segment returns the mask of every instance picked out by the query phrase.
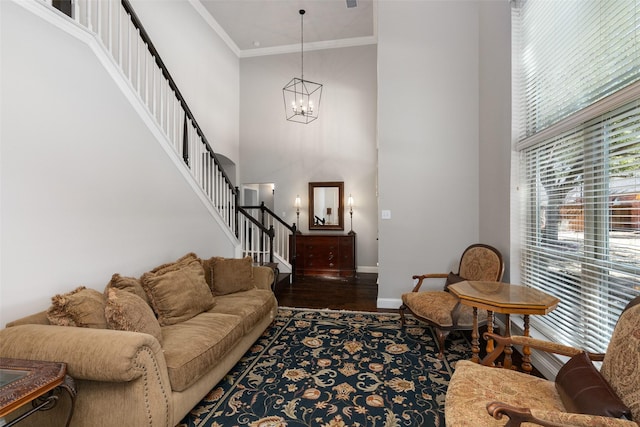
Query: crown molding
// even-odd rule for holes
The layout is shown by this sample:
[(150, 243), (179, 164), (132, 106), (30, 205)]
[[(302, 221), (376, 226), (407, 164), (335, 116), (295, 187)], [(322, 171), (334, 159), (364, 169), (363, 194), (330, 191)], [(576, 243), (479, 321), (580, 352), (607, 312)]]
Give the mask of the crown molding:
[(205, 21), (218, 35), (229, 48), (237, 57), (241, 57), (241, 51), (239, 48), (226, 32), (215, 19), (206, 9), (202, 3), (198, 0), (188, 0), (189, 2), (194, 8), (202, 17)]
[[(367, 37), (362, 37), (327, 41), (308, 43), (304, 43), (304, 51), (306, 52), (320, 50), (339, 48), (359, 46), (377, 44), (377, 38), (374, 36), (369, 36)], [(240, 51), (239, 57), (243, 58), (263, 56), (283, 54), (294, 53), (300, 53), (300, 44), (292, 44), (290, 45), (286, 45), (263, 48), (249, 49)]]
[[(300, 44), (295, 44), (279, 46), (241, 50), (221, 26), (199, 0), (188, 0), (189, 2), (205, 21), (218, 35), (238, 58), (244, 58), (274, 55), (292, 53), (296, 53), (300, 51)], [(377, 2), (374, 2), (374, 35), (372, 36), (343, 39), (308, 43), (304, 43), (304, 51), (310, 51), (339, 48), (370, 45), (377, 44)]]

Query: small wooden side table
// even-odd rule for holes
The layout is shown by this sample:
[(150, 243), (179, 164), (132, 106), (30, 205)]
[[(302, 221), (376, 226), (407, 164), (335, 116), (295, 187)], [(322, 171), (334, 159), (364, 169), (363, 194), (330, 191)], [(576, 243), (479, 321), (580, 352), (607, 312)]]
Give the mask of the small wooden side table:
[[(478, 309), (485, 309), (488, 313), (487, 323), (489, 332), (493, 332), (493, 312), (506, 314), (506, 327), (505, 336), (510, 336), (510, 314), (522, 314), (524, 318), (524, 335), (529, 337), (529, 315), (544, 315), (556, 308), (560, 300), (539, 290), (520, 285), (498, 282), (465, 281), (449, 285), (449, 290), (459, 298), (462, 304), (473, 307), (473, 319), (472, 342), (473, 361), (479, 362), (479, 354)], [(526, 345), (523, 349), (523, 357), (522, 370), (528, 373), (532, 371), (530, 360), (531, 350)], [(505, 350), (504, 368), (511, 368), (512, 362), (511, 358), (512, 350), (509, 345)], [(487, 353), (491, 353), (493, 349), (493, 340), (487, 340)]]
[(5, 427), (11, 426), (38, 411), (51, 409), (56, 405), (59, 398), (59, 390), (65, 390), (71, 398), (71, 403), (65, 426), (69, 425), (74, 410), (76, 394), (75, 382), (66, 372), (66, 364), (62, 363), (5, 358), (0, 358), (0, 419), (28, 403), (32, 401), (32, 408), (9, 423)]

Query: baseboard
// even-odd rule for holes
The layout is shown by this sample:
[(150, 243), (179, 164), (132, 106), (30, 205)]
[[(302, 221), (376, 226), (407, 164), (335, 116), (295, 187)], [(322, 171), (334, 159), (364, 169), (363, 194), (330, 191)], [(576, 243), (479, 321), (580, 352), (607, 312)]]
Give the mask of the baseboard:
[(398, 309), (402, 304), (402, 300), (399, 298), (378, 298), (377, 301), (377, 308), (390, 309)]
[(374, 266), (357, 266), (357, 272), (360, 273), (378, 273), (378, 267)]

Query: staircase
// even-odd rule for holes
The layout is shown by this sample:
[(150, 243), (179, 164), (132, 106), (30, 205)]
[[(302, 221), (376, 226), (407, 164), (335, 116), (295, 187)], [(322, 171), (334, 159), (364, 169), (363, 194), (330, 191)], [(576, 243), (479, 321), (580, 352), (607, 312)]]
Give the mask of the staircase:
[(296, 255), (290, 251), (295, 250), (296, 226), (287, 224), (271, 210), (262, 203), (258, 206), (246, 206), (238, 207), (239, 214), (239, 230), (238, 237), (240, 241), (245, 255), (253, 256), (254, 261), (262, 264), (278, 262), (280, 269), (283, 265), (287, 271), (292, 271), (292, 265)]
[(147, 108), (147, 113), (151, 116), (177, 156), (182, 159), (183, 165), (214, 211), (217, 217), (237, 240), (243, 255), (252, 257), (257, 264), (276, 263), (282, 271), (292, 271), (295, 254), (290, 253), (289, 239), (295, 239), (295, 226), (290, 226), (263, 205), (242, 207), (238, 205), (239, 191), (232, 183), (172, 77), (128, 0), (33, 0), (45, 6), (57, 9), (93, 34), (101, 46), (113, 61), (122, 75), (130, 84), (130, 88)]

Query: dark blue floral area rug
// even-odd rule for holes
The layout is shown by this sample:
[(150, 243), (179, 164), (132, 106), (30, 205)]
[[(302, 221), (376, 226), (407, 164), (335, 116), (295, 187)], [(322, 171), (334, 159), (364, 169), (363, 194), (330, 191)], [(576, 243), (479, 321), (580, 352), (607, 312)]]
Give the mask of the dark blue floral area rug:
[(179, 426), (190, 427), (225, 427), (238, 426), (261, 427), (305, 426), (322, 427), (359, 427), (444, 426), (444, 402), (447, 386), (456, 361), (471, 358), (470, 345), (463, 334), (453, 333), (448, 337), (444, 361), (437, 358), (437, 341), (431, 328), (408, 316), (406, 326), (402, 329), (398, 314), (280, 308), (276, 320), (227, 376), (184, 418)]

